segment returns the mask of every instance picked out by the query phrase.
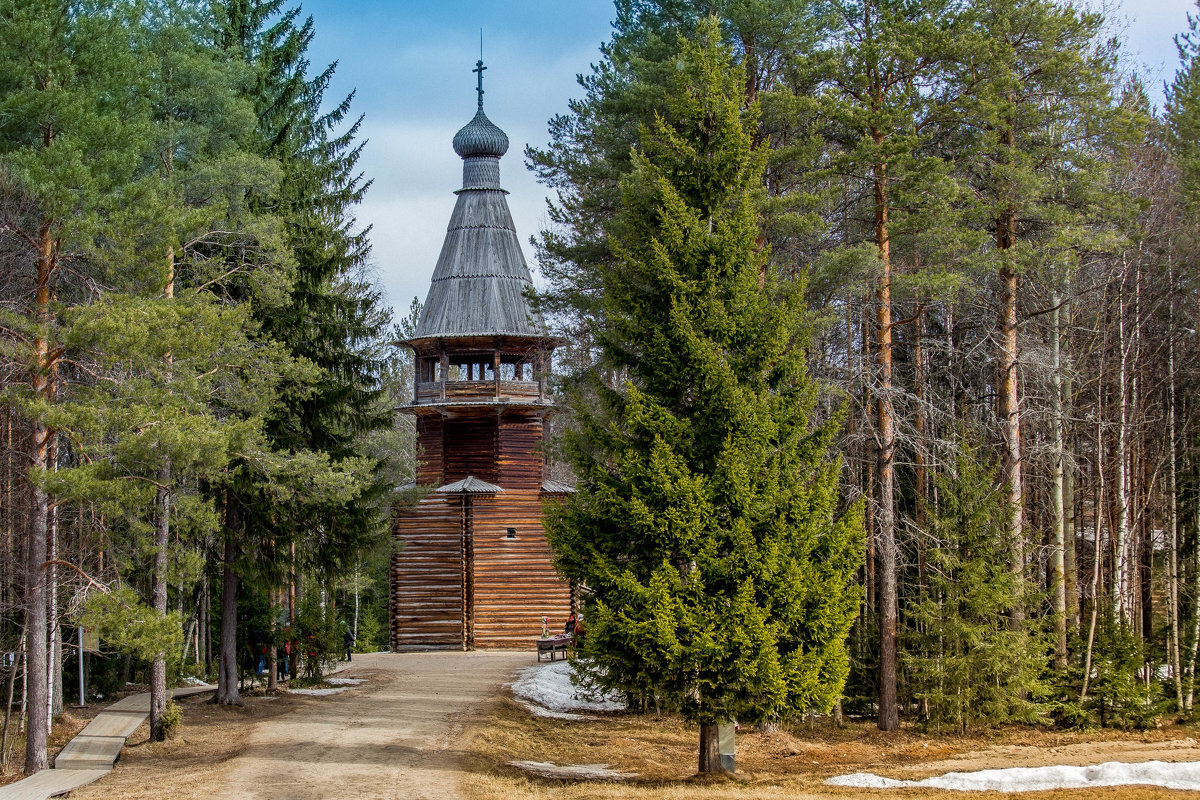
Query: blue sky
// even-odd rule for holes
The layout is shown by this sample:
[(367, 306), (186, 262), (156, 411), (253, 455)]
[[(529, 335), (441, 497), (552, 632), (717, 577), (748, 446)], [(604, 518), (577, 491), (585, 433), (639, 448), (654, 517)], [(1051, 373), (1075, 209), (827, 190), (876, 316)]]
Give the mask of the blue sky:
[[(612, 0), (300, 0), (305, 14), (313, 15), (317, 34), (309, 53), (315, 70), (335, 60), (339, 65), (329, 99), (357, 89), (354, 109), (365, 116), (361, 135), (369, 140), (361, 164), (374, 183), (358, 213), (359, 222), (372, 225), (374, 279), (399, 317), (414, 296), (424, 299), (455, 199), (453, 191), (461, 186), (461, 162), (449, 145), (455, 133), (475, 112), (475, 77), (471, 72), (479, 55), (480, 28), (484, 37), (486, 108), (490, 118), (508, 133), (512, 146), (501, 164), (502, 179), (530, 268), (537, 269), (528, 240), (545, 222), (545, 190), (525, 167), (522, 153), (526, 144), (545, 145), (548, 119), (567, 110), (568, 100), (581, 94), (575, 78), (599, 58), (598, 46), (609, 38)], [(1162, 81), (1171, 79), (1178, 61), (1171, 37), (1186, 28), (1186, 14), (1196, 9), (1194, 0), (1093, 0), (1091, 6), (1105, 9), (1110, 29), (1125, 41), (1129, 64), (1136, 64), (1160, 102)]]

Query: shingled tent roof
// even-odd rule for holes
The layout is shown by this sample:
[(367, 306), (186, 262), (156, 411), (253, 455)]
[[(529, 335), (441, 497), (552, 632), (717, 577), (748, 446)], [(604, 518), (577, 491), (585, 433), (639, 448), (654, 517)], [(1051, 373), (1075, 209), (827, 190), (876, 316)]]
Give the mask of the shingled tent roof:
[(525, 294), (533, 285), (499, 178), (499, 161), (509, 147), (508, 136), (484, 115), (481, 89), (479, 108), (474, 118), (456, 134), (452, 145), (464, 161), (464, 179), (432, 279), (431, 286), (411, 341), (425, 338), (489, 336), (546, 337), (543, 319), (531, 311)]

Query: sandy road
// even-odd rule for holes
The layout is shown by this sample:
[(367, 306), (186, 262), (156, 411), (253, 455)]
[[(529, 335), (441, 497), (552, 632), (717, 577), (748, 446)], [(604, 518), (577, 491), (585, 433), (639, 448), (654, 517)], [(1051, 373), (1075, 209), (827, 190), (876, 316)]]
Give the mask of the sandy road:
[(340, 677), (362, 678), (366, 682), (343, 694), (317, 698), (293, 712), (254, 724), (242, 753), (218, 767), (225, 780), (219, 796), (279, 800), (307, 800), (319, 798), (380, 798), (448, 800), (459, 796), (457, 778), (461, 757), (455, 746), (465, 724), (518, 668), (531, 663), (531, 653), (476, 652), (464, 653), (361, 654)]

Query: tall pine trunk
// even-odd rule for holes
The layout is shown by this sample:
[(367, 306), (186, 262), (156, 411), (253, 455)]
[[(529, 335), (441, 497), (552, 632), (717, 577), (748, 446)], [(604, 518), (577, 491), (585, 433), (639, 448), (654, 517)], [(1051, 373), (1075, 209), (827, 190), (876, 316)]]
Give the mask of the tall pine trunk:
[[(170, 460), (166, 458), (158, 471), (157, 478), (159, 485), (156, 493), (155, 516), (155, 551), (152, 582), (152, 606), (158, 614), (165, 615), (167, 610), (167, 570), (169, 535), (170, 493), (168, 487), (171, 473)], [(166, 737), (162, 722), (167, 699), (166, 672), (166, 652), (159, 652), (152, 663), (150, 687), (150, 741), (161, 741)]]
[(1051, 398), (1053, 439), (1052, 526), (1052, 541), (1050, 559), (1050, 583), (1054, 614), (1054, 666), (1061, 671), (1067, 664), (1067, 628), (1066, 543), (1065, 473), (1066, 455), (1062, 393), (1063, 389), (1060, 314), (1060, 299), (1056, 291), (1051, 298), (1052, 309), (1050, 328), (1052, 365), (1052, 394)]
[(240, 506), (233, 492), (226, 492), (224, 556), (221, 595), (221, 621), (219, 645), (218, 686), (213, 702), (225, 705), (242, 705), (238, 687), (237, 658), (236, 646), (237, 640), (237, 578), (235, 567), (237, 554), (236, 539), (242, 534), (243, 522)]
[[(1064, 521), (1064, 584), (1068, 623), (1073, 630), (1078, 631), (1081, 625), (1076, 550), (1075, 464), (1072, 458), (1064, 462), (1063, 491)], [(1072, 373), (1068, 370), (1063, 376), (1061, 399), (1065, 429), (1067, 420), (1072, 416), (1074, 388)], [(1064, 304), (1062, 311), (1065, 321), (1065, 327), (1069, 332), (1071, 325), (1071, 304), (1068, 299)], [(1074, 452), (1071, 445), (1064, 446), (1064, 452)], [(1069, 277), (1065, 292), (1069, 298), (1070, 288)]]
[[(1010, 619), (1013, 629), (1020, 630), (1024, 623), (1023, 586), (1025, 553), (1024, 530), (1024, 494), (1023, 489), (1018, 372), (1018, 277), (1013, 260), (1016, 219), (1012, 210), (1004, 210), (996, 220), (996, 237), (1001, 259), (999, 276), (1001, 285), (999, 384), (999, 416), (1003, 443), (1002, 472), (1009, 512), (1008, 537), (1011, 550), (1011, 569), (1018, 579)], [(1002, 135), (1002, 143), (1009, 148), (1013, 148), (1013, 132), (1010, 126)]]
[[(894, 487), (894, 457), (896, 438), (892, 391), (892, 316), (888, 181), (886, 164), (878, 163), (873, 168), (875, 211), (875, 233), (880, 263), (876, 292), (877, 379), (876, 400), (878, 449), (876, 478), (878, 491), (876, 519), (878, 542), (880, 653), (879, 690), (880, 698), (878, 724), (879, 730), (892, 731), (899, 729), (897, 693), (897, 636), (898, 614)], [(875, 134), (876, 144), (882, 142), (882, 134)]]
[[(171, 458), (163, 453), (157, 476), (158, 485), (155, 507), (155, 554), (152, 581), (152, 606), (158, 614), (165, 616), (168, 602), (167, 575), (171, 501)], [(166, 652), (159, 652), (152, 662), (150, 702), (150, 741), (161, 741), (166, 738), (162, 720), (167, 700), (166, 671)], [(168, 246), (166, 253), (167, 268), (168, 272), (163, 294), (169, 300), (174, 297), (175, 264), (175, 252), (173, 246)], [(169, 352), (165, 357), (169, 365), (173, 361)], [(169, 157), (167, 161), (169, 172), (171, 163)], [(168, 373), (166, 380), (171, 381)]]
[(1168, 242), (1168, 283), (1169, 287), (1168, 306), (1168, 398), (1168, 456), (1169, 532), (1170, 538), (1168, 588), (1168, 608), (1170, 632), (1169, 659), (1173, 674), (1177, 711), (1185, 711), (1180, 638), (1180, 562), (1177, 459), (1178, 451), (1176, 410), (1177, 402), (1176, 386), (1175, 331), (1174, 299), (1175, 295), (1174, 270), (1170, 255), (1171, 251)]
[[(45, 489), (35, 482), (32, 488), (33, 516), (30, 522), (27, 548), (25, 609), (26, 617), (26, 708), (27, 712), (25, 774), (37, 772), (48, 767), (47, 745), (49, 718), (47, 643), (47, 601), (45, 575), (47, 547), (49, 500)], [(56, 262), (56, 244), (48, 221), (40, 225), (36, 291), (36, 331), (33, 344), (34, 361), (31, 366), (30, 385), (34, 396), (49, 401), (50, 377), (53, 360), (50, 347), (51, 281)], [(33, 422), (30, 473), (43, 473), (48, 466), (48, 450), (52, 432), (40, 419)]]

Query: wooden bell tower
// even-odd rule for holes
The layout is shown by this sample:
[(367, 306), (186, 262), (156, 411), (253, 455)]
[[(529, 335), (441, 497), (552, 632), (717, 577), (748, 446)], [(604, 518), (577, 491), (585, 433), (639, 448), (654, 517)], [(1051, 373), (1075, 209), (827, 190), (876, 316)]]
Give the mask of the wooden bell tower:
[(472, 649), (476, 647), (529, 647), (542, 630), (542, 616), (561, 626), (571, 608), (570, 587), (556, 574), (541, 523), (542, 502), (571, 488), (544, 479), (541, 449), (544, 419), (552, 407), (546, 381), (555, 340), (547, 334), (542, 319), (529, 308), (525, 292), (533, 286), (499, 179), (499, 161), (509, 147), (508, 137), (483, 114), (482, 60), (479, 64), (478, 114), (454, 136), (453, 147), (464, 162), (464, 179), (414, 336), (402, 343), (415, 351), (414, 402), (404, 410), (415, 414), (418, 448), (417, 485), (427, 492), (416, 506), (397, 515), (393, 535), (400, 547), (391, 562), (391, 649)]

